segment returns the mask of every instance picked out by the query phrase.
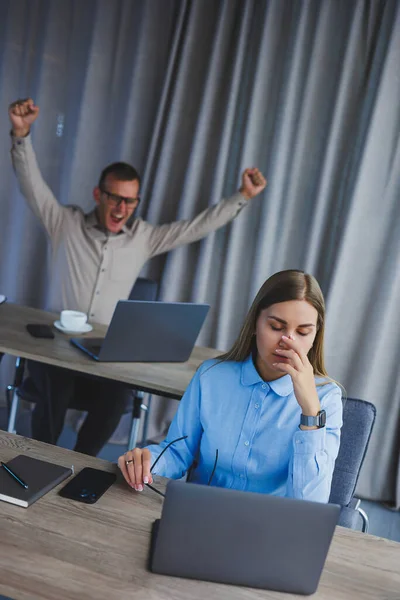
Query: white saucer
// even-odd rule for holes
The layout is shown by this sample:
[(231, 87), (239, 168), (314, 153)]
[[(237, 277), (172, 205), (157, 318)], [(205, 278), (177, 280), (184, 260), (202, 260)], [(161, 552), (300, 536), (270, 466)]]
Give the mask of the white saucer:
[(6, 301), (6, 297), (5, 295), (1, 295), (0, 293), (0, 304), (4, 303)]
[(90, 332), (94, 328), (88, 323), (87, 323), (81, 328), (77, 330), (68, 330), (62, 326), (61, 321), (57, 320), (53, 323), (56, 328), (64, 333), (69, 334), (81, 334)]

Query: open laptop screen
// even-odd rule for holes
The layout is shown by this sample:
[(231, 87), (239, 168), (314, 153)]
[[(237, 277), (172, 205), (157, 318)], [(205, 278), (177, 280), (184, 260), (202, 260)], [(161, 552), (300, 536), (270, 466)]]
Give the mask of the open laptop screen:
[(182, 482), (173, 481), (168, 484), (161, 518), (151, 560), (151, 570), (157, 573), (301, 594), (312, 594), (316, 590), (341, 508), (336, 505), (319, 503)]
[[(97, 359), (101, 361), (118, 362), (184, 362), (188, 360), (209, 309), (209, 305), (190, 303), (175, 303), (144, 301), (127, 301), (118, 302), (106, 335), (102, 343)], [(82, 350), (93, 355), (93, 348), (89, 338), (74, 338), (71, 342)]]

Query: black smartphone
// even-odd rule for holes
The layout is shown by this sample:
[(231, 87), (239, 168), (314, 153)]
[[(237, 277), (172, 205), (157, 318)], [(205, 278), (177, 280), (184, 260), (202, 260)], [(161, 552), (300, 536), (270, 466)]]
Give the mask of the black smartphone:
[(78, 501), (91, 504), (96, 502), (116, 480), (116, 474), (92, 468), (86, 467), (79, 473), (60, 490), (59, 495)]
[(50, 326), (43, 324), (26, 324), (26, 328), (30, 335), (37, 338), (43, 338), (54, 339), (54, 334)]

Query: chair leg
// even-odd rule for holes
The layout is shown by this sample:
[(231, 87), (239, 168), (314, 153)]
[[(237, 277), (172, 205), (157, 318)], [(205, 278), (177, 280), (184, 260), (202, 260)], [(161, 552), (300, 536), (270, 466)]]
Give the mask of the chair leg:
[(15, 366), (16, 371), (15, 369), (14, 387), (18, 388), (22, 383), (24, 375), (25, 365), (26, 359), (17, 356)]
[[(8, 419), (7, 432), (16, 434), (16, 430), (15, 426), (19, 403), (19, 397), (17, 391), (23, 380), (25, 365), (25, 359), (18, 357), (16, 359), (14, 380), (13, 384), (8, 386), (6, 392), (8, 411)], [(11, 391), (12, 393), (12, 397), (10, 402)]]
[(18, 410), (19, 402), (19, 397), (17, 392), (17, 388), (13, 386), (8, 386), (7, 391), (9, 392), (13, 389), (13, 394), (11, 402), (10, 412), (8, 421), (7, 430), (10, 434), (11, 433), (15, 434), (16, 432), (15, 423), (16, 425), (16, 418)]
[(146, 443), (146, 441), (148, 438), (148, 432), (149, 418), (151, 406), (152, 399), (152, 395), (148, 393), (147, 405), (145, 411), (143, 426), (143, 428), (142, 443)]
[(12, 400), (12, 396), (14, 388), (14, 386), (12, 385), (8, 385), (6, 389), (6, 396), (7, 416), (7, 421), (9, 420), (10, 416)]
[(134, 397), (132, 413), (132, 420), (130, 433), (128, 443), (128, 450), (135, 448), (137, 444), (140, 424), (142, 400), (144, 396), (144, 392), (140, 391), (136, 391)]

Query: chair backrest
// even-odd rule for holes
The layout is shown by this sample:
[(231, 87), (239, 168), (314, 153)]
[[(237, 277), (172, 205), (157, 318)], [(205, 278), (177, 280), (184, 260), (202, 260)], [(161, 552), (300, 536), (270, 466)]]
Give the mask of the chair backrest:
[(150, 279), (146, 278), (139, 277), (136, 281), (133, 287), (129, 296), (129, 300), (142, 300), (153, 301), (157, 300), (158, 290), (158, 283)]
[(361, 468), (366, 454), (376, 415), (376, 408), (372, 403), (357, 399), (348, 398), (344, 406), (343, 415), (343, 424), (341, 432), (341, 439), (339, 453), (336, 461), (333, 475), (329, 502), (347, 506), (351, 501), (354, 494)]

